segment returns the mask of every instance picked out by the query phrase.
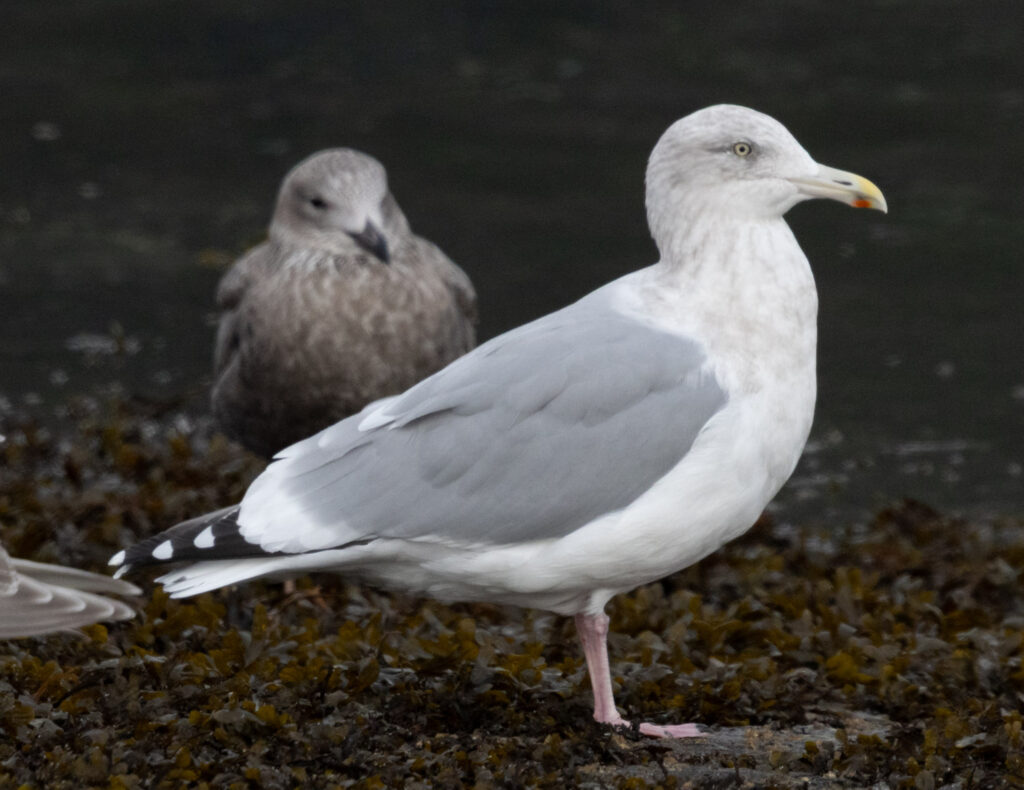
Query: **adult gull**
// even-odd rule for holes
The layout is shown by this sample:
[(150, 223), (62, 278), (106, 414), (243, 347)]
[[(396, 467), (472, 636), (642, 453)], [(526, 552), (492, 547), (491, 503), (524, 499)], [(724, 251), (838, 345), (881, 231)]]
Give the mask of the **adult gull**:
[(135, 585), (106, 576), (68, 567), (12, 558), (0, 545), (0, 639), (36, 636), (83, 626), (106, 620), (122, 620), (134, 617), (135, 611), (123, 602), (106, 597), (106, 594), (137, 595), (142, 593)]
[(340, 148), (318, 152), (297, 165), (282, 181), (267, 240), (239, 259), (222, 279), (216, 296), (221, 313), (215, 351), (212, 408), (221, 430), (255, 452), (267, 456), (359, 410), (372, 400), (401, 392), (475, 346), (476, 295), (468, 277), (434, 244), (414, 234), (389, 190), (385, 170), (376, 159), (355, 150)]
[[(694, 563), (749, 528), (794, 469), (810, 430), (815, 400), (816, 291), (810, 268), (782, 215), (801, 200), (822, 197), (886, 211), (879, 188), (861, 177), (817, 164), (780, 123), (751, 109), (721, 104), (694, 113), (673, 124), (655, 146), (647, 168), (646, 199), (650, 228), (661, 255), (660, 262), (616, 280), (563, 309), (491, 340), (399, 396), (375, 404), (282, 452), (248, 490), (241, 504), (182, 523), (111, 558), (120, 570), (169, 561), (192, 563), (159, 578), (171, 595), (180, 598), (258, 577), (325, 570), (442, 599), (498, 602), (543, 608), (575, 617), (594, 691), (596, 721), (618, 726), (630, 724), (615, 708), (606, 645), (608, 599)], [(699, 735), (697, 725), (642, 723), (638, 731), (661, 738)]]

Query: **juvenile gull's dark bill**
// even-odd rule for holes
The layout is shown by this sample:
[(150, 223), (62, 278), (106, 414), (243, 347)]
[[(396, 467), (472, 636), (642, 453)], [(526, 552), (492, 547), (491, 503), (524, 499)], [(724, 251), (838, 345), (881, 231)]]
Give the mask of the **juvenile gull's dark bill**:
[(123, 602), (109, 598), (105, 594), (138, 595), (142, 592), (134, 585), (107, 576), (67, 567), (12, 558), (0, 546), (0, 639), (36, 636), (84, 626), (103, 621), (124, 620), (134, 616), (134, 610)]
[[(575, 617), (595, 694), (595, 720), (620, 727), (629, 724), (615, 708), (606, 645), (608, 621), (603, 608), (611, 597), (685, 568), (747, 530), (793, 471), (811, 428), (815, 399), (816, 289), (809, 265), (782, 216), (802, 199), (825, 197), (886, 211), (882, 192), (865, 178), (818, 165), (780, 123), (751, 109), (724, 105), (703, 109), (673, 124), (654, 148), (647, 170), (647, 212), (662, 260), (600, 288), (571, 306), (495, 338), (410, 389), (283, 451), (249, 489), (240, 505), (185, 522), (112, 558), (120, 570), (169, 561), (192, 563), (160, 577), (170, 594), (179, 598), (262, 576), (325, 570), (445, 600), (491, 601), (537, 607)], [(697, 725), (642, 723), (639, 732), (658, 737), (699, 736)]]
[(215, 381), (212, 397), (213, 412), (222, 431), (265, 457), (354, 413), (373, 400), (401, 392), (475, 346), (476, 295), (467, 275), (430, 242), (415, 235), (389, 191), (384, 167), (370, 156), (350, 149), (331, 149), (314, 154), (299, 164), (283, 179), (267, 239), (236, 262), (220, 283), (217, 298), (221, 313), (215, 352)]

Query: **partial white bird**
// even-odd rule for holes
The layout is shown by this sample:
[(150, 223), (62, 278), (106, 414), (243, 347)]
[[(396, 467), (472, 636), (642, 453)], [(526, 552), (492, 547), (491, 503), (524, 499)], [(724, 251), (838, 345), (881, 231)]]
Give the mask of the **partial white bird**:
[(36, 636), (79, 627), (102, 621), (129, 619), (135, 615), (134, 610), (123, 602), (106, 597), (101, 594), (138, 595), (142, 592), (135, 585), (103, 575), (67, 567), (12, 558), (0, 545), (0, 639)]
[(433, 244), (415, 234), (389, 191), (384, 166), (368, 155), (348, 148), (319, 151), (296, 166), (282, 181), (267, 240), (237, 261), (222, 280), (216, 296), (221, 313), (215, 352), (215, 382), (212, 394), (213, 413), (223, 432), (265, 457), (356, 412), (375, 399), (401, 392), (475, 346), (476, 295), (468, 277)]
[[(605, 605), (611, 597), (689, 566), (748, 529), (793, 471), (811, 428), (816, 392), (815, 358), (817, 297), (811, 270), (782, 215), (801, 200), (823, 197), (886, 211), (880, 189), (862, 177), (817, 164), (778, 121), (747, 108), (724, 105), (697, 111), (672, 125), (654, 148), (647, 171), (647, 217), (662, 258), (655, 265), (624, 276), (566, 308), (493, 339), (403, 394), (376, 404), (283, 452), (251, 486), (241, 504), (182, 523), (111, 558), (122, 569), (181, 560), (192, 563), (159, 578), (174, 597), (186, 596), (259, 577), (325, 570), (445, 600), (513, 603), (575, 616), (594, 690), (596, 721), (618, 726), (630, 724), (615, 708), (607, 654)], [(639, 731), (660, 738), (699, 735), (697, 725), (642, 723)]]

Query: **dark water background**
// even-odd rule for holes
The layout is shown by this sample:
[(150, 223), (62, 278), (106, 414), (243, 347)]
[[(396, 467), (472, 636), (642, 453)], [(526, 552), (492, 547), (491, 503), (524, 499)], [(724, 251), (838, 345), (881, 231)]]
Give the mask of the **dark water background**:
[(643, 212), (643, 171), (648, 152), (668, 123), (701, 106), (726, 101), (750, 105), (782, 120), (818, 161), (865, 175), (883, 187), (891, 214), (855, 212), (824, 201), (799, 206), (788, 216), (818, 276), (821, 306), (819, 407), (810, 449), (779, 502), (781, 514), (813, 523), (857, 520), (889, 499), (909, 495), (967, 514), (1022, 514), (1024, 505), (1024, 3), (874, 0), (843, 4), (790, 1), (771, 3), (397, 3), (181, 1), (5, 1), (0, 60), (0, 406), (48, 410), (68, 396), (119, 383), (126, 391), (160, 398), (182, 395), (201, 409), (209, 381), (212, 293), (223, 266), (262, 237), (280, 177), (299, 159), (320, 148), (345, 144), (371, 152), (388, 166), (393, 190), (416, 230), (436, 242), (473, 277), (480, 295), (484, 339), (575, 299), (598, 285), (656, 259)]

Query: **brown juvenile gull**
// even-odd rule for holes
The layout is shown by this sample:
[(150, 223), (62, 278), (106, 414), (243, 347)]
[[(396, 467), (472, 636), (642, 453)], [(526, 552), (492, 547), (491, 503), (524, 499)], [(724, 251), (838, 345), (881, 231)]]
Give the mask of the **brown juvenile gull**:
[(384, 167), (372, 157), (354, 150), (341, 148), (318, 152), (297, 165), (283, 180), (269, 230), (269, 239), (240, 258), (222, 279), (216, 295), (221, 314), (215, 349), (215, 382), (212, 395), (213, 413), (223, 432), (265, 457), (358, 411), (373, 400), (401, 392), (475, 346), (476, 295), (468, 277), (434, 244), (412, 233), (405, 217), (389, 191)]
[(141, 592), (135, 585), (106, 576), (68, 567), (12, 558), (0, 545), (0, 639), (35, 636), (92, 624), (101, 621), (129, 619), (135, 615), (134, 610), (123, 602), (108, 598), (101, 594), (137, 595)]
[[(325, 570), (445, 600), (489, 601), (545, 608), (575, 618), (595, 695), (595, 720), (615, 726), (629, 725), (615, 707), (606, 644), (608, 621), (603, 609), (610, 598), (689, 566), (748, 529), (793, 471), (808, 436), (814, 411), (817, 295), (811, 269), (782, 215), (800, 201), (820, 196), (885, 211), (885, 200), (876, 186), (862, 177), (818, 165), (779, 122), (750, 109), (720, 104), (673, 123), (653, 150), (647, 171), (647, 217), (661, 256), (660, 262), (620, 278), (566, 308), (499, 336), (414, 387), (285, 450), (250, 487), (240, 505), (193, 519), (117, 554), (111, 563), (126, 568), (175, 561), (192, 563), (160, 577), (171, 596), (186, 596), (259, 577)], [(642, 723), (638, 731), (658, 738), (700, 735), (697, 725)]]

